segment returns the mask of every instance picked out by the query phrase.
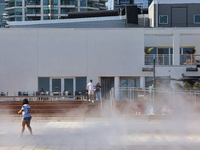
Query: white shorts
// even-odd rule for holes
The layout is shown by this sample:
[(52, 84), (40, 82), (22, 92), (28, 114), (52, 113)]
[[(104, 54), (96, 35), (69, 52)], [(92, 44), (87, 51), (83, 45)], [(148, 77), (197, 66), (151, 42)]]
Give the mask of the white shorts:
[(94, 90), (88, 90), (88, 94), (90, 95), (94, 95)]

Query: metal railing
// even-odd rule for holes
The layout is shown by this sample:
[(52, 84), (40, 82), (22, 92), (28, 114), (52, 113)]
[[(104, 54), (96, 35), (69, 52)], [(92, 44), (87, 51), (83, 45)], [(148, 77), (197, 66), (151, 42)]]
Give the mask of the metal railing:
[(191, 90), (189, 91), (183, 91), (160, 90), (155, 88), (149, 89), (150, 88), (145, 89), (137, 88), (125, 88), (119, 87), (121, 88), (112, 88), (110, 91), (110, 102), (111, 106), (116, 102), (114, 101), (124, 100), (128, 100), (134, 102), (138, 101), (145, 102), (158, 103), (156, 102), (171, 103), (180, 103), (180, 101), (189, 101), (193, 103), (195, 107), (198, 100), (200, 103), (200, 91)]
[(155, 65), (171, 65), (173, 64), (173, 60), (172, 56), (173, 56), (172, 54), (168, 55), (170, 54), (147, 54), (149, 55), (145, 55), (145, 65), (153, 65), (153, 59), (155, 59)]
[(68, 95), (68, 93), (67, 91), (63, 92), (56, 92), (50, 91), (52, 92), (46, 91), (47, 92), (29, 91), (30, 92), (24, 91), (18, 91), (20, 92), (15, 92), (12, 94), (8, 92), (1, 92), (0, 95), (0, 100), (3, 101), (10, 101), (23, 100), (21, 99), (26, 98), (30, 100), (73, 100), (77, 99), (77, 100), (81, 99), (79, 100), (84, 100), (84, 95), (81, 94), (77, 95)]
[(196, 64), (200, 65), (200, 54), (182, 54), (184, 55), (180, 55), (180, 65), (198, 65)]

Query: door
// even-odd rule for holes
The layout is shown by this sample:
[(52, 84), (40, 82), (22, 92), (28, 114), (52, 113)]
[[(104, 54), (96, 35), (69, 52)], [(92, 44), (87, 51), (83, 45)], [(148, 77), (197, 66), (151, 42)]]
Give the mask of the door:
[(61, 92), (61, 79), (52, 79), (52, 91), (55, 92)]
[(128, 80), (129, 82), (128, 78), (122, 78), (121, 81), (121, 88), (122, 86), (121, 93), (121, 100), (123, 100), (128, 99), (129, 95), (129, 93), (128, 89), (129, 85)]
[(114, 86), (114, 77), (101, 77), (101, 92), (103, 100), (104, 99), (108, 99), (106, 100), (110, 99), (110, 92), (111, 88), (115, 87)]
[(172, 27), (186, 27), (187, 25), (187, 8), (185, 7), (181, 7), (179, 8), (172, 8)]
[(134, 91), (130, 89), (136, 87), (137, 87), (137, 79), (135, 78), (122, 78), (121, 81), (121, 88), (122, 86), (121, 93), (121, 99), (131, 99), (132, 95), (131, 97), (131, 91)]

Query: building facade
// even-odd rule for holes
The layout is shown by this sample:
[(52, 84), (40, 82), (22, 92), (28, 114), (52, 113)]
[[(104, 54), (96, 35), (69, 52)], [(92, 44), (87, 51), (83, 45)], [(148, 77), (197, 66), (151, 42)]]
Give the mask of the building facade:
[(107, 10), (107, 6), (104, 4), (108, 1), (106, 0), (95, 1), (83, 0), (6, 0), (5, 2), (6, 7), (5, 9), (8, 15), (7, 19), (9, 20), (7, 21), (22, 21), (43, 20), (65, 19), (68, 15), (68, 12), (77, 12), (88, 11), (103, 10)]
[(3, 21), (2, 23), (3, 19), (3, 13), (5, 13), (5, 1), (4, 0), (0, 0), (0, 29), (3, 25)]
[[(8, 92), (8, 95), (13, 95), (18, 93), (18, 91), (38, 91), (42, 87), (46, 91), (60, 92), (67, 91), (71, 94), (79, 92), (85, 91), (86, 85), (92, 78), (95, 84), (98, 82), (102, 85), (102, 91), (108, 94), (111, 87), (136, 87), (145, 88), (152, 84), (153, 72), (152, 73), (153, 57), (156, 61), (156, 77), (169, 78), (173, 78), (177, 79), (183, 76), (189, 76), (196, 77), (200, 76), (200, 69), (196, 67), (200, 60), (200, 47), (199, 43), (200, 39), (200, 28), (140, 28), (94, 29), (45, 29), (47, 28), (35, 29), (2, 29), (0, 32), (1, 43), (0, 68), (1, 69), (0, 76), (0, 92)], [(172, 81), (168, 80), (167, 85), (173, 88), (176, 81)], [(191, 51), (196, 48), (196, 55), (188, 55), (187, 51)], [(190, 59), (194, 63), (186, 63)], [(151, 49), (151, 52), (147, 54), (148, 49)], [(192, 68), (195, 70), (190, 70)]]
[(149, 9), (149, 13), (150, 25), (152, 27), (200, 27), (200, 8), (199, 10), (200, 4), (198, 0), (184, 1), (178, 1), (168, 0), (170, 1), (162, 0), (156, 0), (150, 5)]
[(113, 4), (113, 9), (116, 9), (114, 10), (121, 8), (123, 9), (125, 6), (137, 5), (139, 8), (148, 8), (148, 7), (151, 3), (153, 0), (120, 0), (120, 4), (118, 4), (118, 0), (113, 0), (112, 6)]

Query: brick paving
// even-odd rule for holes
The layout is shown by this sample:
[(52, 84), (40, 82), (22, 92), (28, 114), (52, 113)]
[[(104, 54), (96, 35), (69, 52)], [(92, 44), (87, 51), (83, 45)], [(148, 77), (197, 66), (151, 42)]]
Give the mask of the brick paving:
[(0, 121), (0, 150), (135, 150), (133, 149), (140, 150), (173, 150), (185, 150), (187, 149), (198, 150), (200, 145), (199, 121), (157, 121), (137, 120), (118, 118), (86, 118), (83, 120), (72, 120), (58, 121), (54, 120), (50, 121), (42, 120), (44, 121), (33, 121), (31, 124), (34, 133), (34, 137), (30, 136), (27, 127), (22, 138), (18, 138), (21, 128), (21, 124), (20, 120), (12, 122), (10, 121)]

